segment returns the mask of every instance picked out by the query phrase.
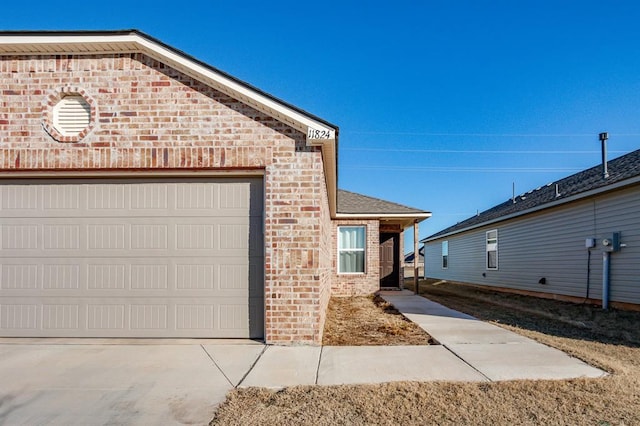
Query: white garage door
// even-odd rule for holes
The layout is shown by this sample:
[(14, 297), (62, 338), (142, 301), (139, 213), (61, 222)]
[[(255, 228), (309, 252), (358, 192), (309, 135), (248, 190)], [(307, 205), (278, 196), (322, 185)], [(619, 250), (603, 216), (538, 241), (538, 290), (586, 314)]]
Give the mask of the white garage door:
[(0, 336), (47, 337), (210, 337), (261, 338), (263, 334), (263, 241), (262, 228), (263, 192), (261, 179), (198, 179), (62, 180), (0, 181)]

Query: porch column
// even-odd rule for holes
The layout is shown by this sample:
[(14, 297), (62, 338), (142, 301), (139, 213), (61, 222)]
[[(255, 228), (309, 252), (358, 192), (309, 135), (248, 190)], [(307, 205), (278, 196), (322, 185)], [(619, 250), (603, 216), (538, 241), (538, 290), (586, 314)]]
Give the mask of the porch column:
[(414, 284), (415, 294), (419, 294), (419, 289), (418, 285), (419, 281), (418, 277), (419, 269), (419, 246), (418, 248), (419, 242), (418, 243), (419, 235), (419, 227), (418, 222), (419, 221), (415, 220), (413, 225), (414, 235)]

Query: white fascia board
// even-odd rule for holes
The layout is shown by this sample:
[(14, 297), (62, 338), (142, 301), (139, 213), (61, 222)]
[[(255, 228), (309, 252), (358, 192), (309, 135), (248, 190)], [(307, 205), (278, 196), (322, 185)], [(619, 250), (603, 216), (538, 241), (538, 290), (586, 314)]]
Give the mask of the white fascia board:
[(620, 182), (581, 193), (559, 200), (547, 203), (542, 205), (484, 222), (473, 225), (468, 227), (431, 238), (425, 238), (419, 242), (424, 243), (440, 240), (455, 235), (461, 234), (469, 231), (501, 222), (536, 212), (594, 196), (628, 186), (640, 183), (640, 175)]
[(132, 35), (136, 42), (142, 46), (145, 53), (155, 54), (160, 56), (163, 61), (169, 60), (172, 64), (178, 64), (191, 70), (199, 75), (217, 83), (227, 88), (242, 99), (250, 99), (276, 113), (276, 115), (290, 118), (293, 122), (294, 127), (308, 135), (312, 129), (321, 132), (325, 132), (326, 136), (322, 139), (335, 140), (335, 129), (328, 126), (283, 105), (227, 77), (190, 60), (180, 55), (175, 52), (137, 35)]

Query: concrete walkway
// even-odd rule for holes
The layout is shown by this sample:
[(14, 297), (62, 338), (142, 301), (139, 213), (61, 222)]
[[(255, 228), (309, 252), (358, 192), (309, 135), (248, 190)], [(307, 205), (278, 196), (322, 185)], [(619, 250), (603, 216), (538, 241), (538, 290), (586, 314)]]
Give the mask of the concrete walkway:
[(568, 355), (561, 351), (547, 346), (525, 337), (451, 309), (405, 290), (400, 292), (385, 292), (380, 295), (409, 319), (417, 324), (449, 351), (454, 354), (490, 381), (529, 379), (566, 379), (582, 377), (596, 378), (606, 376), (605, 372)]

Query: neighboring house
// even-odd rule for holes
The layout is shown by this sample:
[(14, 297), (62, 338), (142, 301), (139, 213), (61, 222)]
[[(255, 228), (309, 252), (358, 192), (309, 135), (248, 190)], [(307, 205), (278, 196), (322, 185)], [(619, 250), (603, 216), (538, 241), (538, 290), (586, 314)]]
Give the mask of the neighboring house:
[[(424, 239), (427, 277), (490, 286), (522, 293), (578, 301), (601, 302), (604, 293), (615, 305), (633, 308), (640, 308), (640, 276), (638, 267), (640, 261), (640, 149), (608, 162), (608, 177), (604, 176), (602, 164), (521, 195)], [(616, 251), (611, 252), (612, 244), (618, 237), (622, 246)], [(602, 291), (605, 281), (609, 286), (609, 293)], [(609, 276), (602, 266), (609, 263)]]
[[(404, 260), (404, 275), (407, 279), (413, 277), (415, 265), (414, 264), (414, 252), (409, 252), (411, 253), (406, 254)], [(418, 251), (419, 254), (417, 268), (418, 266), (418, 276), (423, 278), (424, 274), (424, 251), (425, 247), (421, 246)]]
[(380, 252), (386, 253), (386, 240), (393, 240), (392, 269), (397, 270), (403, 230), (429, 217), (429, 213), (337, 190), (337, 126), (284, 102), (136, 30), (108, 32), (0, 32), (0, 264), (0, 336), (47, 337), (190, 337), (257, 338), (273, 344), (320, 344), (330, 295), (367, 294), (389, 284), (381, 276)]

